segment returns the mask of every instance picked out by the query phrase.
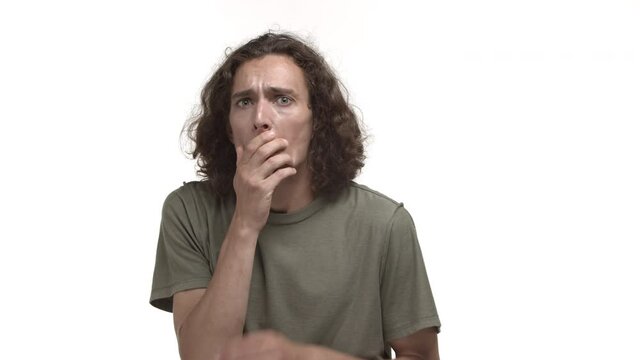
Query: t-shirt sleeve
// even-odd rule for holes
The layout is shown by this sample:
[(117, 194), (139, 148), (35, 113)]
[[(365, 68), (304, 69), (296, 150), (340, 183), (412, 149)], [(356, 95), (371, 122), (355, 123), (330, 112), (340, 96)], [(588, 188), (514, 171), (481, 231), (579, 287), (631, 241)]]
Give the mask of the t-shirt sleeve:
[(386, 342), (410, 335), (421, 329), (435, 327), (440, 331), (440, 322), (429, 282), (414, 223), (410, 215), (401, 204), (393, 215), (389, 229), (388, 248), (383, 263), (383, 268), (381, 282), (381, 295), (384, 337)]
[(153, 278), (150, 304), (160, 309), (171, 312), (173, 303), (173, 295), (180, 291), (197, 288), (206, 288), (211, 277), (210, 264), (207, 258), (207, 249), (205, 243), (197, 237), (195, 220), (197, 221), (195, 214), (188, 215), (194, 210), (190, 210), (189, 204), (185, 202), (178, 189), (167, 196), (163, 205)]

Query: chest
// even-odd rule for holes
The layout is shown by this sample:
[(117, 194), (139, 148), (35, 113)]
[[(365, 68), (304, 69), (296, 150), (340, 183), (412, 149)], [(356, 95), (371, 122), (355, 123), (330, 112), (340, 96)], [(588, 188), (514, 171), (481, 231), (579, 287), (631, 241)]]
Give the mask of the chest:
[(379, 279), (381, 246), (367, 231), (354, 233), (353, 229), (342, 227), (333, 227), (319, 232), (277, 231), (264, 231), (258, 241), (253, 269), (247, 320), (254, 323), (256, 327), (276, 328), (301, 321), (314, 323), (326, 319), (337, 319), (362, 310), (357, 308), (358, 299), (367, 298), (377, 298), (379, 289)]

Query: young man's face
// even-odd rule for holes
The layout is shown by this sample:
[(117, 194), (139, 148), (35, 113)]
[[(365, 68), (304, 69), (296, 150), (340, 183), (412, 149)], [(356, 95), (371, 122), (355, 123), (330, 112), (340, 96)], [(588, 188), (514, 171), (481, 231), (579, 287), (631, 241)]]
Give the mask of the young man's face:
[(303, 72), (287, 55), (267, 55), (261, 58), (248, 61), (242, 64), (237, 70), (233, 81), (230, 112), (229, 117), (232, 142), (236, 145), (246, 146), (251, 140), (264, 131), (273, 131), (277, 138), (285, 138), (288, 142), (288, 146), (284, 151), (292, 157), (293, 166), (297, 168), (306, 162), (312, 130), (312, 114), (309, 104), (309, 95)]

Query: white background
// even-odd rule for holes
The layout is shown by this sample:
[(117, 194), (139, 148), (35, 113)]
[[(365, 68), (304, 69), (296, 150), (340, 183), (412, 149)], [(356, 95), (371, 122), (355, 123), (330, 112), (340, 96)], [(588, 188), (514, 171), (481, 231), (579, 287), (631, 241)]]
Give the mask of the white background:
[(291, 30), (316, 44), (350, 91), (350, 101), (358, 107), (370, 134), (367, 164), (358, 181), (405, 203), (417, 225), (427, 267), (443, 325), (439, 339), (442, 359), (639, 359), (640, 292), (638, 287), (640, 224), (640, 3), (636, 1), (495, 1), (382, 2), (364, 1), (236, 1), (231, 2), (91, 1), (14, 1), (0, 4), (0, 119), (1, 123), (0, 258), (2, 329), (0, 359), (177, 359), (177, 350), (170, 314), (154, 309), (148, 303), (162, 203), (166, 195), (186, 181), (195, 179), (194, 162), (181, 153), (179, 136), (182, 125), (198, 102), (199, 92), (228, 47), (233, 47), (269, 29)]

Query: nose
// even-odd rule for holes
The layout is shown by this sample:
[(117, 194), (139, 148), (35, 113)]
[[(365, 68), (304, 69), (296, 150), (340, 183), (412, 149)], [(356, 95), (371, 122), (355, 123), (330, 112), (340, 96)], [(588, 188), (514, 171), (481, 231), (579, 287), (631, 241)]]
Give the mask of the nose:
[(261, 133), (270, 130), (272, 127), (272, 118), (273, 114), (268, 102), (261, 99), (258, 102), (254, 119), (254, 123), (253, 125), (254, 129), (257, 133)]

